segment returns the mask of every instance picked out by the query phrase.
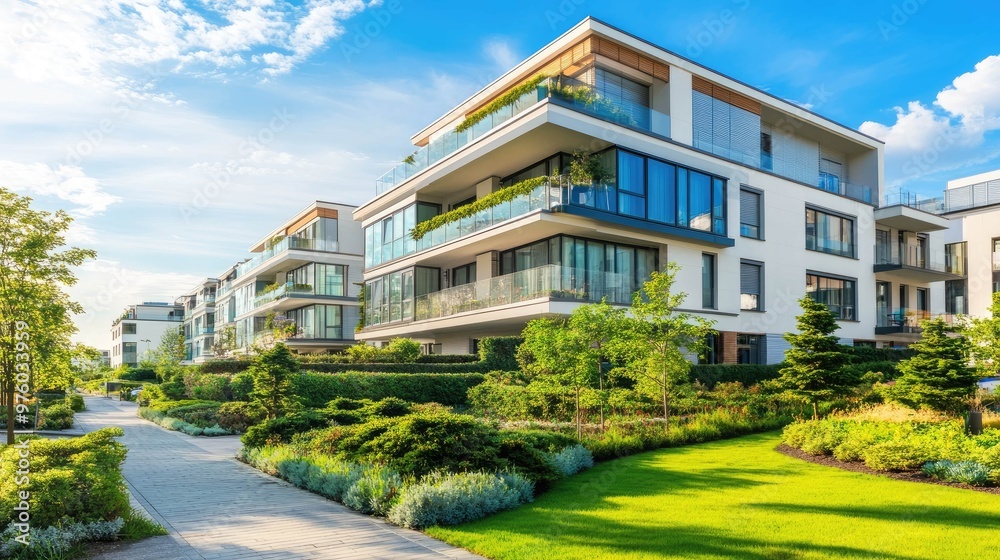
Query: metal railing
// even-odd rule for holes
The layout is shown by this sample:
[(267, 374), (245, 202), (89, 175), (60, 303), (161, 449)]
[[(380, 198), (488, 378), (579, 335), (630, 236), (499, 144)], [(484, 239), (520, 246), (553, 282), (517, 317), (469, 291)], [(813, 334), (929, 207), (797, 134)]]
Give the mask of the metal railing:
[(944, 212), (951, 212), (996, 204), (1000, 204), (1000, 179), (986, 182), (949, 189), (945, 190), (944, 201)]
[(260, 294), (255, 296), (253, 306), (255, 309), (277, 300), (293, 294), (304, 294), (309, 295), (314, 294), (314, 290), (312, 286), (298, 285), (289, 282), (280, 286), (277, 288)]
[(461, 313), (543, 298), (553, 298), (591, 302), (607, 298), (608, 303), (631, 304), (633, 292), (638, 289), (632, 277), (617, 273), (597, 272), (555, 265), (546, 265), (450, 288), (415, 298), (414, 320), (418, 321), (449, 316)]
[(904, 190), (884, 195), (884, 206), (893, 206), (900, 205), (905, 206), (933, 214), (939, 214), (943, 212), (945, 204), (943, 198), (924, 198), (914, 193)]

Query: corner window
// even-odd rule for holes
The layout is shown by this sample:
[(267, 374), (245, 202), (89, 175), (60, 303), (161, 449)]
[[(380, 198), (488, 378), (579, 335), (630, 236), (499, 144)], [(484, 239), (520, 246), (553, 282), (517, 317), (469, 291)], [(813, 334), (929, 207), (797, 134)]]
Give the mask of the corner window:
[(762, 207), (763, 193), (756, 191), (742, 188), (740, 192), (740, 236), (755, 239), (763, 239), (762, 216)]
[(855, 237), (855, 222), (853, 218), (838, 215), (811, 208), (806, 208), (806, 249), (814, 251), (823, 252), (835, 255), (854, 258), (856, 254)]

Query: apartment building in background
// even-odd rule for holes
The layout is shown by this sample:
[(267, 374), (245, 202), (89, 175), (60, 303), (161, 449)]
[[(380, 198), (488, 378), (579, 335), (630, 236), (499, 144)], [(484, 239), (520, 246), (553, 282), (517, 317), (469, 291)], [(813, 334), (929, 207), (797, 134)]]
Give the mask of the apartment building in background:
[(215, 303), (219, 280), (214, 278), (207, 278), (175, 301), (179, 305), (183, 306), (185, 311), (182, 331), (184, 335), (185, 355), (185, 364), (196, 364), (201, 363), (214, 357)]
[[(943, 252), (941, 217), (900, 203), (878, 207), (883, 195), (883, 143), (590, 17), (411, 137), (417, 151), (376, 181), (376, 196), (353, 212), (364, 228), (365, 307), (360, 340), (383, 342), (400, 335), (424, 341), (427, 351), (453, 353), (473, 352), (482, 336), (518, 334), (533, 317), (567, 314), (582, 304), (603, 299), (625, 306), (650, 273), (672, 260), (681, 266), (675, 289), (688, 294), (682, 309), (713, 320), (719, 332), (707, 361), (722, 363), (777, 363), (788, 346), (781, 335), (795, 329), (796, 300), (807, 294), (827, 304), (839, 317), (839, 336), (848, 344), (897, 344), (874, 330), (882, 315), (943, 300), (943, 294), (924, 292), (940, 275), (923, 273), (931, 263), (908, 260), (911, 245)], [(518, 196), (451, 221), (456, 210), (513, 185)], [(884, 283), (907, 299), (881, 309), (871, 304)], [(589, 164), (600, 180), (586, 180), (570, 170)], [(411, 234), (414, 226), (444, 214), (434, 229)]]
[(341, 350), (354, 343), (354, 331), (360, 317), (358, 295), (362, 281), (363, 245), (361, 226), (351, 218), (354, 206), (315, 201), (249, 247), (252, 257), (229, 268), (215, 280), (213, 319), (212, 327), (216, 341), (232, 329), (233, 353), (242, 353), (259, 338), (279, 328), (285, 328), (286, 342), (294, 352), (311, 353)]
[(171, 329), (181, 330), (184, 319), (184, 306), (162, 302), (145, 302), (140, 304), (129, 305), (121, 316), (112, 322), (111, 331), (112, 342), (108, 363), (112, 368), (124, 365), (135, 367), (148, 351), (158, 347), (165, 332)]
[(949, 228), (945, 234), (949, 246), (960, 248), (966, 262), (965, 273), (962, 278), (946, 281), (944, 288), (946, 313), (979, 316), (988, 316), (993, 293), (1000, 291), (1000, 169), (990, 172), (949, 181), (943, 198), (935, 201), (937, 209), (949, 220)]

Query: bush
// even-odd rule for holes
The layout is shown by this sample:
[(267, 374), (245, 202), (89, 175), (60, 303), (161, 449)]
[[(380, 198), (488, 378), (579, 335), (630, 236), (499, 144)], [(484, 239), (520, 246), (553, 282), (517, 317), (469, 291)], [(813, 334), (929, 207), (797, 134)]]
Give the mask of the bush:
[(410, 407), (408, 403), (396, 397), (388, 397), (370, 404), (366, 406), (362, 409), (367, 415), (375, 417), (397, 417), (407, 415), (410, 411)]
[(473, 363), (480, 361), (480, 356), (473, 354), (426, 354), (418, 357), (416, 363), (433, 364), (451, 364), (462, 363), (466, 364)]
[(946, 481), (966, 484), (974, 486), (983, 486), (989, 483), (991, 475), (991, 470), (974, 461), (966, 461), (954, 462), (945, 460), (926, 463), (921, 470), (930, 477)]
[(399, 501), (391, 510), (388, 517), (391, 522), (405, 527), (420, 528), (436, 525), (453, 525), (485, 517), (502, 510), (511, 509), (532, 500), (533, 486), (531, 482), (512, 474), (464, 473), (443, 474), (433, 473), (405, 489)]
[(784, 364), (762, 365), (740, 364), (716, 364), (712, 365), (693, 365), (690, 370), (689, 379), (693, 382), (699, 382), (710, 389), (714, 388), (717, 383), (740, 382), (745, 386), (750, 387), (764, 381), (775, 379), (780, 376), (780, 369), (786, 366)]
[(350, 346), (345, 353), (349, 358), (352, 363), (374, 363), (378, 361), (379, 355), (379, 349), (363, 342)]
[(217, 420), (220, 427), (233, 432), (243, 433), (251, 426), (264, 420), (267, 414), (261, 406), (246, 402), (231, 402), (223, 403), (218, 407)]
[(507, 434), (501, 434), (497, 455), (499, 459), (498, 465), (506, 464), (506, 470), (514, 472), (535, 483), (537, 488), (541, 491), (547, 490), (550, 485), (563, 477), (563, 473), (556, 467), (549, 454), (531, 446), (527, 441)]
[(185, 396), (195, 399), (203, 400), (224, 401), (231, 400), (232, 394), (230, 390), (230, 376), (223, 375), (199, 373), (195, 371), (188, 371), (183, 376), (183, 382), (185, 389)]
[[(342, 502), (344, 494), (364, 474), (364, 469), (356, 464), (338, 460), (328, 456), (316, 455), (300, 456), (288, 447), (265, 446), (257, 448), (242, 448), (239, 457), (249, 464), (271, 475), (280, 475), (294, 485), (302, 487), (331, 499)], [(292, 463), (305, 465), (297, 467)]]
[(551, 455), (551, 460), (555, 467), (565, 476), (571, 476), (581, 471), (592, 467), (594, 463), (592, 454), (586, 448), (578, 444), (567, 447), (561, 451)]
[(251, 426), (241, 438), (243, 445), (247, 447), (262, 447), (266, 445), (274, 445), (280, 443), (288, 443), (294, 435), (330, 425), (327, 417), (317, 411), (306, 410), (267, 420), (262, 423)]
[(126, 456), (126, 447), (112, 439), (123, 435), (121, 428), (104, 428), (80, 437), (67, 439), (31, 439), (28, 444), (31, 455), (31, 477), (26, 485), (15, 484), (19, 455), (19, 447), (10, 445), (0, 448), (0, 526), (5, 526), (15, 519), (19, 491), (29, 491), (31, 496), (31, 524), (40, 528), (57, 524), (64, 516), (80, 523), (110, 521), (123, 516), (129, 511), (129, 501), (120, 467)]
[(69, 557), (76, 546), (84, 542), (115, 541), (126, 521), (120, 517), (110, 521), (97, 521), (86, 523), (74, 522), (68, 518), (61, 520), (59, 524), (43, 528), (32, 527), (30, 534), (30, 547), (25, 547), (22, 543), (15, 540), (21, 533), (14, 523), (9, 524), (0, 536), (0, 557), (29, 558), (60, 558)]
[(484, 372), (488, 371), (481, 362), (469, 363), (411, 363), (365, 362), (363, 363), (311, 363), (303, 364), (303, 369), (310, 372), (319, 373), (347, 373), (352, 372), (410, 374), (463, 374)]
[(221, 403), (214, 402), (175, 407), (168, 410), (168, 415), (199, 427), (206, 428), (218, 425), (218, 413)]
[(910, 349), (877, 348), (862, 346), (843, 346), (842, 351), (846, 354), (850, 355), (853, 363), (890, 362), (895, 363), (911, 357), (916, 353)]
[(347, 490), (343, 496), (343, 504), (362, 513), (371, 515), (386, 516), (391, 508), (398, 499), (403, 483), (402, 479), (399, 474), (386, 467), (372, 466), (364, 469), (360, 476)]
[(381, 400), (387, 397), (395, 397), (411, 403), (421, 403), (434, 402), (449, 406), (465, 405), (468, 389), (482, 382), (485, 377), (481, 374), (425, 374), (419, 375), (352, 373), (337, 375), (330, 375), (305, 373), (292, 377), (293, 392), (301, 399), (304, 406), (318, 408), (338, 397), (357, 399)]
[(386, 347), (380, 351), (389, 360), (399, 363), (413, 363), (417, 361), (421, 354), (421, 344), (409, 338), (393, 338)]
[(184, 400), (158, 400), (150, 402), (149, 408), (155, 411), (163, 413), (171, 416), (174, 409), (190, 407), (200, 405), (212, 405), (217, 406), (222, 403), (215, 401), (192, 399), (186, 399)]
[(865, 465), (874, 470), (881, 471), (899, 471), (915, 469), (921, 466), (926, 460), (924, 451), (914, 444), (902, 442), (891, 441), (877, 444), (869, 448), (864, 454)]
[(62, 430), (71, 429), (73, 425), (74, 412), (68, 405), (60, 403), (49, 406), (41, 409), (39, 417), (39, 429), (44, 430)]
[(142, 368), (132, 368), (120, 373), (119, 378), (123, 380), (134, 381), (156, 381), (157, 379), (156, 371), (154, 369)]
[(183, 382), (179, 381), (169, 381), (159, 384), (159, 390), (165, 398), (172, 400), (179, 400), (185, 398), (185, 386)]
[(71, 393), (66, 396), (66, 404), (70, 407), (73, 412), (80, 412), (85, 411), (86, 407), (84, 398), (80, 395), (76, 393)]
[(489, 337), (481, 339), (479, 343), (479, 355), (484, 371), (514, 371), (521, 370), (516, 358), (518, 348), (523, 342), (523, 338), (516, 336), (508, 336), (506, 337)]
[(896, 379), (899, 374), (897, 367), (898, 362), (892, 361), (880, 361), (878, 362), (865, 362), (845, 365), (842, 369), (846, 370), (859, 378), (869, 372), (878, 372), (883, 374), (883, 381), (888, 381)]
[(220, 427), (217, 423), (211, 426), (199, 426), (165, 414), (147, 407), (140, 407), (137, 412), (138, 416), (155, 423), (167, 429), (184, 433), (193, 436), (214, 436), (229, 435), (233, 433), (230, 430)]
[(202, 373), (217, 374), (236, 374), (245, 371), (249, 366), (251, 362), (244, 360), (212, 360), (201, 364), (200, 368)]
[(233, 401), (250, 401), (250, 395), (254, 388), (252, 375), (246, 372), (242, 372), (234, 375), (230, 381), (229, 388)]

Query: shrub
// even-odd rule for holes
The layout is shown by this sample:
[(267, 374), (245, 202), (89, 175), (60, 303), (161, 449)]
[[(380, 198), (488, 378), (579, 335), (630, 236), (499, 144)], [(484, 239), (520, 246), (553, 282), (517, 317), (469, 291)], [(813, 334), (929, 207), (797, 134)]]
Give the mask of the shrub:
[(165, 398), (173, 400), (180, 400), (185, 398), (185, 386), (183, 382), (179, 381), (167, 381), (159, 385), (159, 389)]
[(216, 401), (189, 399), (183, 400), (159, 400), (151, 402), (149, 408), (155, 411), (163, 413), (167, 415), (172, 415), (172, 410), (180, 408), (185, 408), (198, 405), (213, 405), (217, 406), (222, 404)]
[(116, 540), (126, 521), (120, 517), (110, 521), (97, 521), (86, 523), (74, 522), (68, 518), (61, 520), (59, 524), (42, 528), (31, 527), (30, 536), (30, 548), (25, 547), (22, 543), (14, 540), (21, 533), (14, 523), (10, 523), (0, 536), (0, 557), (33, 558), (60, 558), (69, 557), (74, 548), (81, 543), (86, 542), (111, 541)]
[(224, 375), (208, 374), (200, 373), (193, 371), (188, 371), (183, 376), (183, 381), (185, 388), (185, 395), (190, 398), (202, 400), (227, 401), (231, 399), (232, 395), (230, 388), (230, 377)]
[(467, 392), (468, 403), (475, 412), (490, 417), (496, 417), (508, 420), (539, 419), (554, 421), (568, 421), (572, 419), (575, 411), (572, 390), (565, 387), (539, 381), (533, 382), (526, 385), (513, 385), (491, 380), (469, 388)]
[(379, 353), (379, 349), (371, 345), (362, 342), (351, 346), (345, 352), (352, 363), (374, 363), (378, 361)]
[(509, 336), (505, 337), (489, 337), (481, 339), (479, 343), (479, 354), (482, 365), (485, 371), (514, 371), (521, 370), (516, 358), (518, 348), (523, 342), (523, 338), (516, 336)]
[[(358, 465), (333, 458), (329, 456), (313, 454), (304, 456), (298, 454), (291, 448), (284, 446), (264, 446), (256, 448), (243, 447), (240, 451), (239, 458), (258, 469), (272, 475), (281, 475), (292, 483), (337, 501), (343, 501), (343, 494), (363, 475), (364, 469)], [(306, 467), (294, 467), (290, 463), (303, 463)]]
[(571, 476), (581, 471), (592, 467), (594, 463), (592, 453), (581, 445), (578, 444), (567, 447), (558, 453), (551, 454), (551, 460), (555, 467), (565, 476)]
[(241, 438), (243, 445), (247, 447), (259, 447), (289, 442), (296, 433), (303, 433), (318, 428), (328, 426), (329, 420), (319, 412), (306, 410), (267, 420), (262, 423), (251, 426)]
[(420, 343), (408, 338), (393, 338), (386, 347), (382, 349), (381, 353), (389, 360), (400, 363), (415, 363), (420, 356), (421, 348)]
[(219, 406), (217, 416), (218, 425), (222, 428), (235, 432), (241, 433), (246, 431), (249, 427), (264, 420), (266, 414), (261, 406), (246, 402), (238, 401), (223, 403)]
[(343, 411), (355, 411), (372, 404), (372, 401), (365, 399), (360, 400), (343, 397), (339, 397), (332, 400), (327, 404), (327, 408)]
[(911, 357), (916, 353), (911, 349), (879, 348), (860, 346), (846, 346), (841, 349), (844, 353), (850, 355), (853, 363), (890, 362), (895, 363)]
[(478, 373), (488, 371), (481, 362), (469, 363), (411, 363), (369, 362), (357, 363), (352, 362), (348, 363), (308, 363), (303, 365), (303, 369), (315, 373), (350, 373), (348, 372), (411, 374), (457, 374)]
[(243, 360), (212, 360), (201, 364), (200, 368), (203, 373), (220, 374), (235, 374), (245, 371), (249, 366), (249, 361)]
[(416, 362), (426, 364), (451, 364), (462, 363), (466, 364), (473, 363), (480, 361), (480, 356), (473, 354), (426, 354), (418, 357)]
[(381, 417), (397, 417), (407, 415), (410, 411), (410, 407), (408, 403), (396, 397), (387, 397), (364, 407), (363, 411), (370, 416)]
[(202, 428), (207, 428), (213, 426), (218, 425), (218, 413), (221, 403), (213, 402), (205, 403), (171, 408), (167, 413), (170, 416)]
[(29, 491), (32, 498), (31, 519), (32, 527), (44, 527), (57, 524), (65, 515), (79, 523), (113, 520), (129, 512), (129, 502), (120, 468), (126, 454), (125, 447), (112, 439), (123, 435), (121, 428), (104, 428), (77, 438), (48, 440), (44, 439), (29, 439), (32, 473), (26, 485), (15, 485), (19, 453), (18, 446), (7, 446), (0, 449), (0, 525), (5, 526), (15, 519), (15, 509), (19, 502), (18, 491)]
[(974, 486), (983, 486), (989, 483), (991, 475), (990, 469), (974, 461), (966, 461), (954, 462), (946, 460), (927, 462), (921, 470), (930, 477), (950, 482), (962, 483)]
[(740, 364), (716, 364), (712, 365), (693, 365), (690, 370), (689, 379), (693, 382), (699, 382), (712, 390), (718, 383), (739, 382), (748, 387), (755, 385), (764, 381), (775, 379), (780, 376), (780, 370), (785, 366), (784, 364), (764, 365)]
[(193, 436), (212, 436), (229, 435), (234, 433), (227, 429), (220, 427), (217, 423), (210, 426), (199, 426), (171, 416), (148, 407), (140, 407), (137, 412), (138, 416), (155, 423), (167, 429), (184, 433)]
[(85, 411), (86, 407), (84, 398), (80, 395), (75, 393), (71, 393), (66, 396), (66, 402), (73, 412), (80, 412)]
[(501, 438), (497, 453), (500, 465), (506, 463), (507, 469), (514, 472), (535, 483), (539, 490), (543, 491), (547, 489), (550, 484), (562, 478), (563, 474), (555, 465), (548, 453), (543, 452), (532, 446), (525, 440), (503, 434)]
[(343, 496), (343, 504), (364, 514), (383, 516), (387, 515), (390, 509), (398, 499), (403, 485), (402, 479), (399, 474), (388, 468), (379, 466), (366, 467), (361, 475), (347, 490)]
[(515, 508), (522, 503), (531, 502), (534, 490), (532, 483), (514, 474), (472, 473), (434, 473), (422, 478), (418, 483), (407, 487), (403, 492), (399, 501), (391, 510), (388, 517), (391, 522), (405, 527), (420, 528), (436, 525), (448, 525), (457, 524), (488, 516), (499, 511)]
[(155, 381), (157, 377), (155, 369), (141, 368), (132, 368), (120, 373), (119, 378), (123, 380), (134, 381)]
[(39, 417), (39, 429), (44, 430), (64, 430), (72, 428), (74, 415), (73, 411), (68, 405), (59, 403), (41, 409)]
[(468, 389), (482, 382), (484, 378), (482, 374), (426, 374), (420, 375), (353, 373), (337, 375), (330, 375), (305, 373), (292, 377), (293, 392), (301, 398), (304, 406), (318, 408), (338, 397), (379, 400), (389, 397), (396, 397), (408, 402), (417, 403), (435, 402), (450, 406), (465, 405)]
[(233, 376), (230, 381), (229, 388), (232, 399), (236, 401), (249, 401), (251, 392), (253, 391), (253, 379), (252, 375), (246, 372), (242, 372)]
[(914, 469), (920, 467), (926, 460), (926, 455), (919, 447), (911, 443), (892, 441), (875, 444), (863, 454), (865, 465), (874, 470), (881, 471), (898, 471)]

